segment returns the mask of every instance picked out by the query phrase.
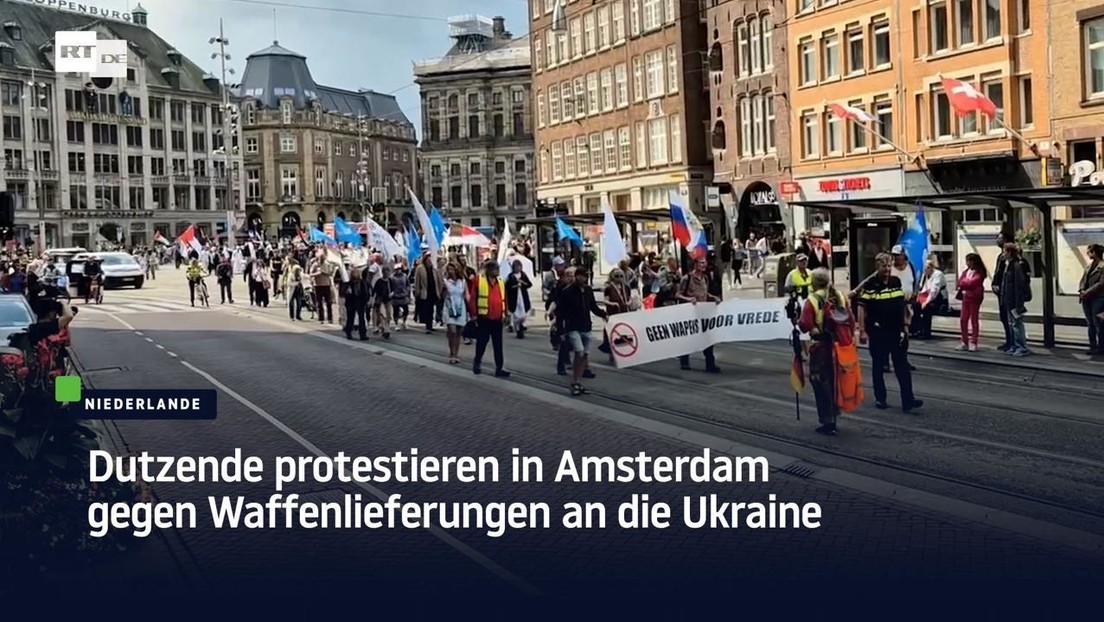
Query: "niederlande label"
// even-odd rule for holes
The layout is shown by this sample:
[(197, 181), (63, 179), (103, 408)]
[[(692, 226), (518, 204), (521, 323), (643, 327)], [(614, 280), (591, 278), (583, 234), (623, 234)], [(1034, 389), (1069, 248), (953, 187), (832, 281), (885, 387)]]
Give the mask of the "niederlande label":
[(74, 417), (86, 419), (129, 420), (214, 420), (217, 414), (217, 390), (91, 390), (85, 389), (81, 394), (81, 400), (70, 405)]

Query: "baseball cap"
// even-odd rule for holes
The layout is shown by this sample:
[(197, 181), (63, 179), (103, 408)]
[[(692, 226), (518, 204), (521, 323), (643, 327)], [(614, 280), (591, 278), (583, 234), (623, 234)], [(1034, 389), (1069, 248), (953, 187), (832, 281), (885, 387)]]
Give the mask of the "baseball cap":
[(552, 265), (557, 267), (565, 265), (565, 261), (562, 257), (556, 256), (552, 261)]
[(898, 244), (899, 245), (894, 245), (891, 250), (891, 254), (897, 255), (901, 255), (904, 254), (904, 250), (902, 245)]
[(802, 253), (803, 254), (798, 254), (796, 257), (796, 261), (800, 262), (801, 261), (805, 261), (809, 260), (807, 255)]

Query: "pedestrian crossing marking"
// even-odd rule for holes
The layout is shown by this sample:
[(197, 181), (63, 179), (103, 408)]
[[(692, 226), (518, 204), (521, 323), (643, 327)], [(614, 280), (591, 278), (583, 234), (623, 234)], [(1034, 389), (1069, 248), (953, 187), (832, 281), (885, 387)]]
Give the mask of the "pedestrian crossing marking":
[(117, 303), (89, 304), (81, 306), (81, 310), (97, 311), (102, 313), (123, 314), (154, 313), (170, 313), (187, 312), (201, 310), (201, 307), (193, 307), (187, 304), (168, 302), (133, 302)]

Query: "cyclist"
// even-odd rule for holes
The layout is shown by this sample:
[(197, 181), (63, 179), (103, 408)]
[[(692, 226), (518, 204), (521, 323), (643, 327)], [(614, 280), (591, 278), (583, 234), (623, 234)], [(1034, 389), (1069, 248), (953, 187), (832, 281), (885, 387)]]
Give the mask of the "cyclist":
[(101, 291), (103, 275), (102, 267), (100, 259), (93, 257), (89, 257), (85, 262), (83, 268), (83, 275), (87, 283), (85, 302), (87, 304), (91, 298), (98, 302), (102, 299)]
[(191, 306), (195, 307), (195, 298), (196, 290), (204, 277), (208, 275), (201, 264), (198, 257), (192, 257), (189, 262), (186, 269), (186, 278), (188, 282)]

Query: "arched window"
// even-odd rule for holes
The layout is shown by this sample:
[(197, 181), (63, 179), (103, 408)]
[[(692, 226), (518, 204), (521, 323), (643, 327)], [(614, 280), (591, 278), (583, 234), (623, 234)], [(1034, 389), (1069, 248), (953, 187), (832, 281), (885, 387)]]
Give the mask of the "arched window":
[(709, 66), (711, 72), (719, 72), (723, 71), (723, 52), (720, 42), (715, 42), (712, 46), (709, 55)]
[(718, 120), (714, 125), (711, 137), (711, 145), (713, 150), (722, 151), (726, 149), (726, 128), (724, 123), (722, 120)]

